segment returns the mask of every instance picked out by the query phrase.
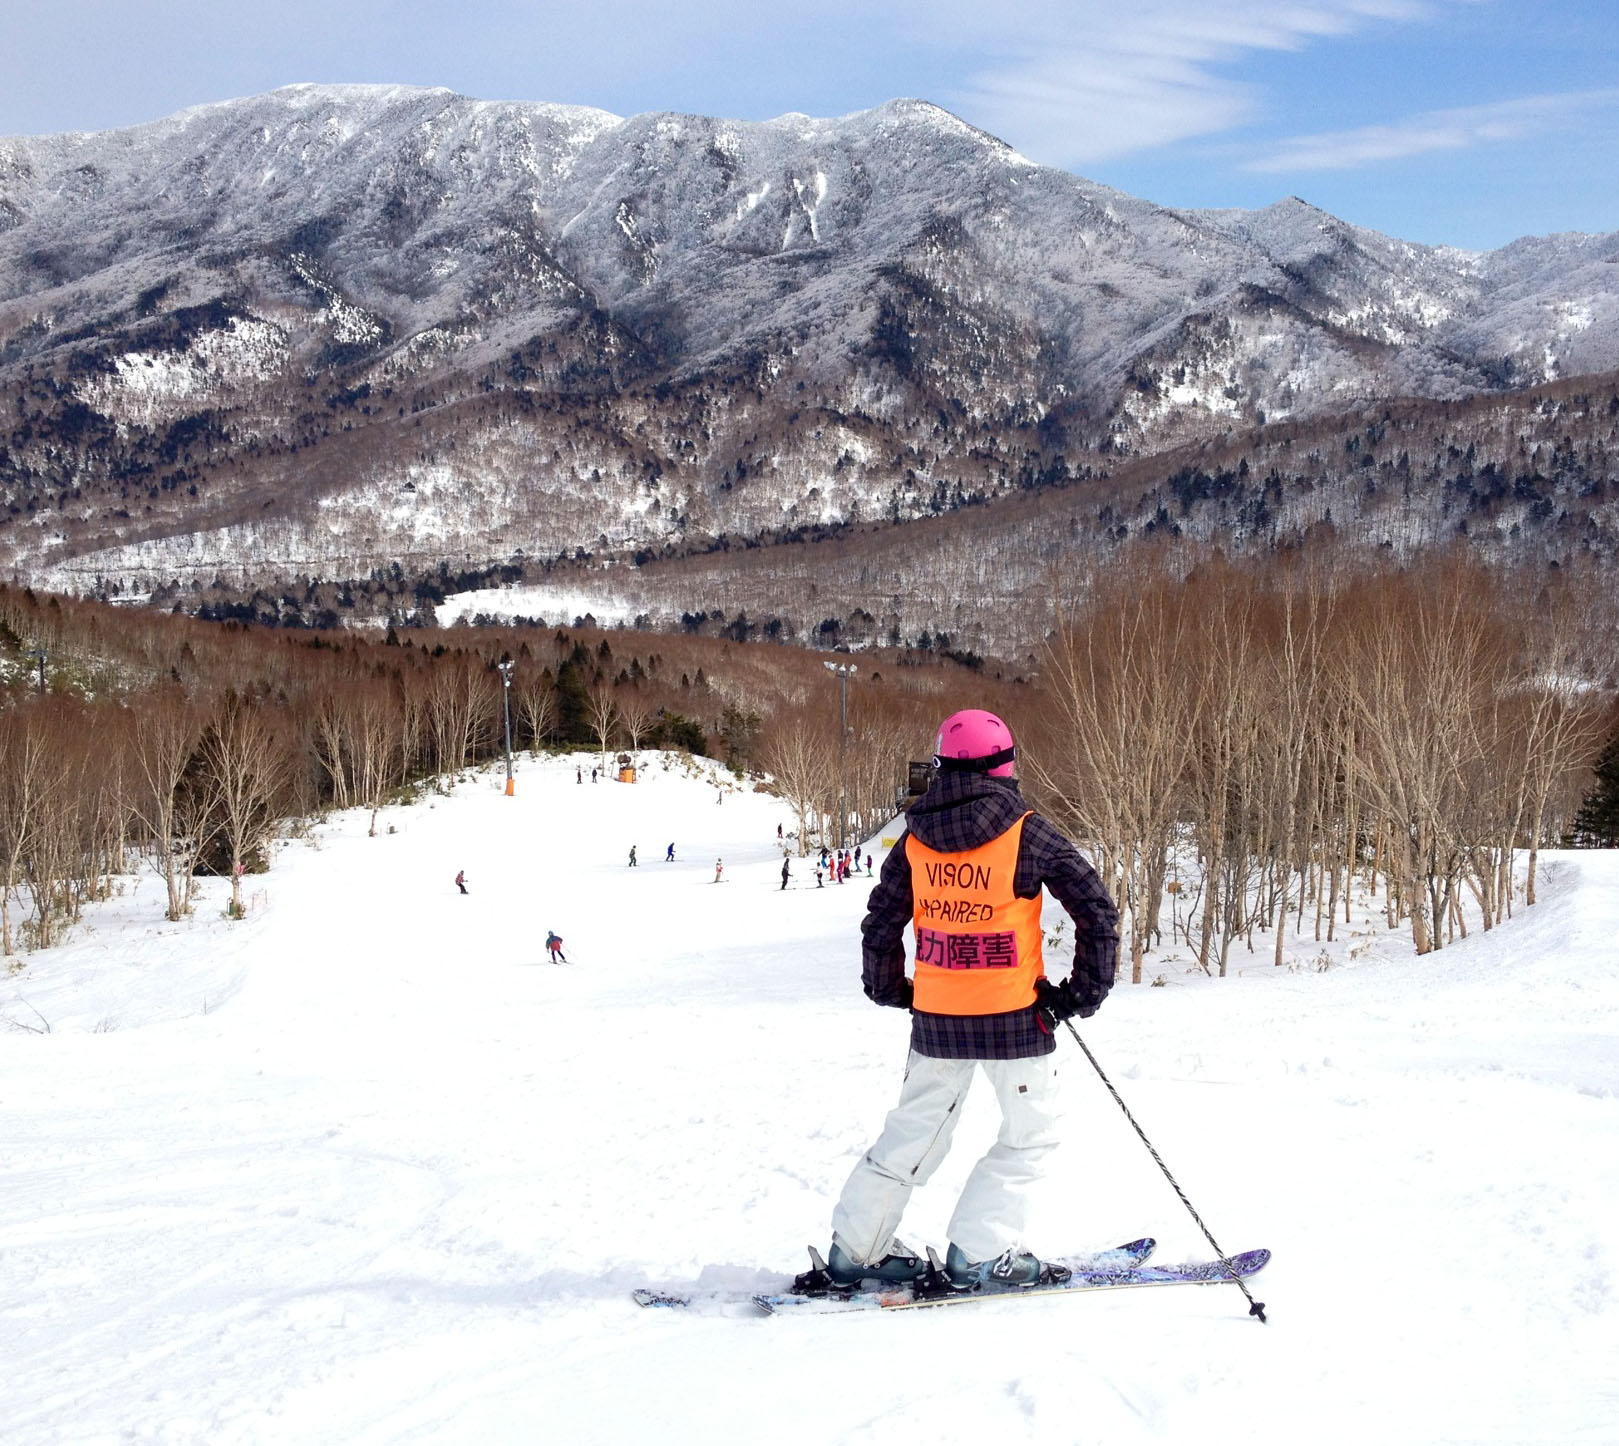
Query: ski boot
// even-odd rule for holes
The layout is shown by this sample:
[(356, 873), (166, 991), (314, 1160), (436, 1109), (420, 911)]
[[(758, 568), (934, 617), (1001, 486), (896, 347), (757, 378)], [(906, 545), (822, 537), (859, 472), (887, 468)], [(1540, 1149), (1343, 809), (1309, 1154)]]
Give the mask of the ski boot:
[(794, 1278), (792, 1293), (804, 1295), (848, 1295), (868, 1281), (881, 1286), (913, 1285), (927, 1274), (929, 1267), (925, 1261), (910, 1252), (898, 1240), (891, 1242), (892, 1249), (881, 1260), (868, 1264), (855, 1261), (843, 1249), (838, 1241), (834, 1240), (825, 1259), (812, 1245), (809, 1250), (813, 1269)]
[(953, 1289), (959, 1292), (982, 1290), (1012, 1290), (1034, 1286), (1058, 1285), (1068, 1280), (1072, 1273), (1069, 1268), (1052, 1262), (1043, 1262), (1030, 1253), (1009, 1249), (993, 1259), (977, 1262), (970, 1261), (953, 1242), (949, 1247), (944, 1266), (944, 1273)]

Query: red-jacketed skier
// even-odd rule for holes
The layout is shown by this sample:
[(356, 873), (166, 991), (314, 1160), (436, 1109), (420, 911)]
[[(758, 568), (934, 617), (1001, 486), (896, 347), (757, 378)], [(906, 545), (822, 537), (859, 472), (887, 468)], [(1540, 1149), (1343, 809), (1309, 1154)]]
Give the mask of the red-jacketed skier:
[[(864, 990), (875, 1003), (911, 1011), (910, 1051), (898, 1104), (888, 1115), (880, 1136), (855, 1167), (835, 1208), (827, 1273), (836, 1285), (921, 1280), (927, 1265), (894, 1238), (911, 1191), (928, 1180), (947, 1152), (966, 1092), (979, 1068), (988, 1076), (1002, 1109), (999, 1138), (968, 1176), (950, 1223), (946, 1273), (954, 1288), (1030, 1285), (1065, 1279), (1068, 1272), (1029, 1253), (1023, 1237), (1032, 1190), (1045, 1158), (1058, 1142), (1053, 1037), (1041, 1016), (1088, 1018), (1102, 1004), (1114, 980), (1118, 943), (1117, 910), (1095, 870), (1053, 824), (1026, 806), (1014, 778), (1015, 741), (1006, 723), (977, 708), (953, 714), (940, 726), (932, 784), (909, 812), (906, 832), (884, 861), (862, 925)], [(1076, 944), (1071, 976), (1058, 986), (1044, 978), (1041, 893), (1047, 887), (1075, 922)], [(915, 931), (914, 981), (905, 974), (904, 932)]]
[(562, 951), (563, 942), (560, 936), (553, 931), (548, 931), (546, 942), (546, 946), (549, 952), (553, 963), (568, 963)]

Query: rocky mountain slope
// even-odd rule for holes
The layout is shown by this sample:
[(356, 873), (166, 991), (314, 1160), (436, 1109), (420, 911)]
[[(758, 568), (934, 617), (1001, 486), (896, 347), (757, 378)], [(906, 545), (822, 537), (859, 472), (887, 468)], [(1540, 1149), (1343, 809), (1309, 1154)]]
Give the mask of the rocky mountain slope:
[(1293, 198), (1256, 213), (1172, 211), (1030, 162), (935, 106), (906, 100), (831, 121), (792, 115), (761, 123), (474, 101), (445, 92), (383, 87), (296, 87), (116, 132), (0, 141), (0, 568), (53, 584), (306, 575), (339, 578), (574, 557), (668, 558), (726, 543), (809, 539), (852, 522), (903, 521), (1046, 486), (1088, 486), (1142, 459), (1400, 398), (1456, 401), (1619, 368), (1619, 235), (1529, 238), (1487, 255), (1407, 244), (1342, 222)]

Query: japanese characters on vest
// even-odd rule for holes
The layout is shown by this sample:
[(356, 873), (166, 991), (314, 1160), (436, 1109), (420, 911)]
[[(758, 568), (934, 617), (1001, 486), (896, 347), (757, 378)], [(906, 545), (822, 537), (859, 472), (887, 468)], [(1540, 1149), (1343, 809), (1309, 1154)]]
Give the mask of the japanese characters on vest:
[(927, 1013), (954, 1015), (1000, 1014), (1025, 1008), (1035, 1003), (1035, 982), (1043, 973), (1041, 900), (1018, 898), (1013, 886), (1026, 812), (1004, 833), (985, 844), (963, 852), (941, 853), (908, 836), (905, 846), (911, 872), (915, 942), (914, 1008)]

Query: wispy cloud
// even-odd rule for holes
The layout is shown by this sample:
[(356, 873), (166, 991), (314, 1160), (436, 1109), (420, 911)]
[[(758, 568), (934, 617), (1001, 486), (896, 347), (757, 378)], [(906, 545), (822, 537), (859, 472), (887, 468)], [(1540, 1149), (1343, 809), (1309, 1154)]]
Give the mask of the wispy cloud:
[(1469, 107), (1425, 112), (1392, 123), (1289, 138), (1280, 142), (1274, 151), (1245, 163), (1243, 169), (1260, 173), (1342, 170), (1386, 163), (1433, 152), (1463, 150), (1478, 146), (1523, 139), (1563, 129), (1599, 111), (1619, 107), (1619, 89), (1610, 88), (1522, 98)]
[(1476, 0), (1170, 0), (1081, 0), (1039, 15), (1040, 29), (1030, 28), (1027, 13), (1015, 34), (984, 35), (985, 50), (1005, 57), (977, 71), (951, 100), (970, 119), (1046, 161), (1078, 167), (1196, 137), (1221, 133), (1253, 120), (1262, 109), (1263, 95), (1225, 72), (1250, 52), (1296, 50), (1322, 40), (1351, 35), (1370, 24), (1421, 20)]

